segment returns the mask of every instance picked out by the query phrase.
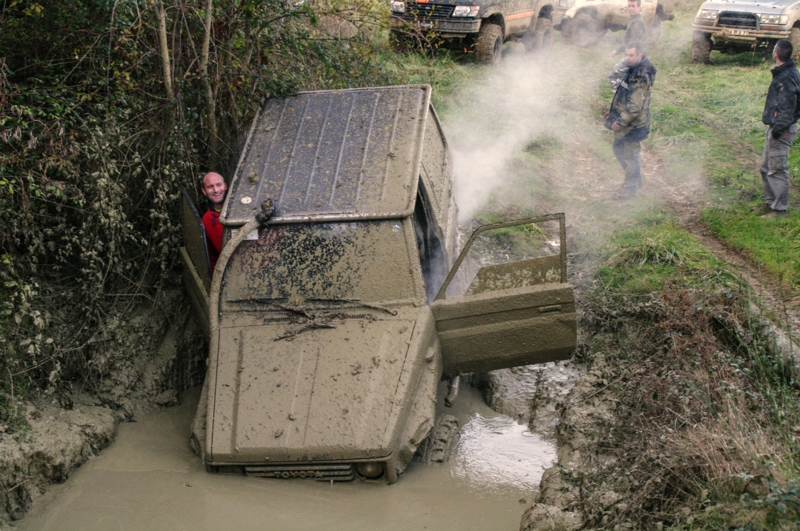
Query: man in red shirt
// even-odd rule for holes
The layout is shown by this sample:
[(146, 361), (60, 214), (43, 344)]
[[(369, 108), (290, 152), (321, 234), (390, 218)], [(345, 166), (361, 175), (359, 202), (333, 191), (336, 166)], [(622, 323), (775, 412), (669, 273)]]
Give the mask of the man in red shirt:
[(226, 196), (227, 186), (223, 178), (220, 174), (213, 172), (209, 172), (203, 177), (202, 184), (202, 192), (208, 200), (208, 210), (203, 216), (202, 221), (205, 231), (210, 262), (212, 273), (215, 268), (217, 260), (220, 254), (222, 249), (223, 227), (219, 220), (220, 213)]

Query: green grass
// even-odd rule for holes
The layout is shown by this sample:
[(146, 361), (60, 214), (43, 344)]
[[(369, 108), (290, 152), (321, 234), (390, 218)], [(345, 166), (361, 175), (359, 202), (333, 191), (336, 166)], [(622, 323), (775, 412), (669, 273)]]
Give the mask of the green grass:
[(677, 281), (689, 287), (709, 287), (714, 290), (732, 287), (736, 282), (736, 277), (725, 265), (675, 222), (671, 216), (662, 210), (645, 211), (632, 227), (619, 233), (607, 257), (606, 265), (600, 268), (599, 276), (607, 292), (618, 294), (645, 294), (660, 290), (667, 284)]

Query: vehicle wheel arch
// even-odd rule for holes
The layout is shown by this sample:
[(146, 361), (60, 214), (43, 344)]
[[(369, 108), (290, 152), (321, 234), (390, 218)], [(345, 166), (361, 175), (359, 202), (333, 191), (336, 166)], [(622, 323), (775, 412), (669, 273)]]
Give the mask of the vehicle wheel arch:
[(553, 9), (552, 5), (549, 4), (542, 7), (538, 14), (538, 18), (543, 18), (552, 20)]
[(503, 15), (500, 13), (494, 13), (482, 19), (481, 26), (489, 24), (494, 24), (499, 25), (503, 33), (503, 38), (505, 42), (506, 28), (505, 21)]
[(577, 12), (573, 18), (573, 20), (577, 18), (582, 15), (586, 15), (592, 18), (596, 21), (599, 21), (599, 11), (595, 8), (583, 8)]

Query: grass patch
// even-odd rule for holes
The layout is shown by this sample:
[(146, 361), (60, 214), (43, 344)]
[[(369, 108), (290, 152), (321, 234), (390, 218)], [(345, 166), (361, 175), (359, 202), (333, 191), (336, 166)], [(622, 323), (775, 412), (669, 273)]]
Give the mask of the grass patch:
[(800, 290), (800, 213), (792, 211), (784, 217), (764, 219), (749, 210), (747, 203), (728, 208), (708, 208), (703, 213), (703, 218), (712, 230), (728, 243), (738, 248), (748, 250), (752, 258), (781, 280), (783, 284), (792, 290)]
[(736, 282), (736, 277), (709, 251), (687, 232), (675, 223), (671, 216), (661, 211), (651, 210), (643, 213), (634, 226), (621, 232), (616, 238), (614, 250), (609, 253), (606, 266), (600, 269), (599, 276), (608, 291), (616, 293), (645, 294), (660, 290), (672, 280), (678, 279), (687, 286), (700, 287), (712, 284), (729, 286)]

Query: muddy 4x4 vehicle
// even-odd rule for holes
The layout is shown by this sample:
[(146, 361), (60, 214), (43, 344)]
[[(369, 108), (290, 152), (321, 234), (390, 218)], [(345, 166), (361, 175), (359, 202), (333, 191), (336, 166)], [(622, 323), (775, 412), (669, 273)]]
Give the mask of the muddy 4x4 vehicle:
[(553, 36), (553, 24), (560, 21), (552, 19), (556, 15), (553, 0), (391, 0), (392, 12), (390, 38), (395, 49), (403, 49), (415, 41), (439, 39), (447, 46), (463, 49), (474, 49), (477, 62), (494, 64), (500, 60), (503, 42), (513, 39), (521, 39), (528, 51), (549, 50)]
[(796, 50), (800, 49), (800, 0), (780, 0), (772, 2), (742, 1), (733, 0), (726, 2), (717, 2), (707, 1), (702, 4), (693, 23), (693, 37), (690, 62), (708, 64), (711, 50), (718, 50), (725, 53), (735, 53), (759, 50), (769, 54), (778, 39), (790, 39)]
[(212, 277), (208, 272), (201, 224), (187, 193), (184, 207), (186, 246), (181, 251), (187, 288), (210, 333), (208, 373), (190, 438), (211, 471), (235, 471), (257, 476), (338, 481), (359, 478), (394, 483), (433, 428), (437, 435), (424, 447), (440, 451), (442, 430), (452, 432), (452, 423), (434, 428), (437, 387), (443, 376), (566, 359), (577, 343), (573, 290), (566, 281), (564, 214), (479, 227), (453, 265), (456, 238), (453, 167), (445, 137), (430, 102), (430, 86), (391, 87), (312, 92), (267, 101), (255, 119), (221, 214), (225, 243)]
[[(558, 10), (561, 17), (561, 24), (557, 27), (567, 41), (578, 46), (589, 46), (593, 44), (603, 36), (607, 30), (616, 31), (625, 30), (630, 18), (627, 11), (627, 0), (559, 0)], [(649, 30), (648, 43), (656, 43), (661, 35), (661, 22), (674, 19), (673, 10), (674, 0), (641, 0), (641, 14)]]

